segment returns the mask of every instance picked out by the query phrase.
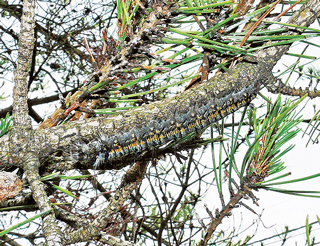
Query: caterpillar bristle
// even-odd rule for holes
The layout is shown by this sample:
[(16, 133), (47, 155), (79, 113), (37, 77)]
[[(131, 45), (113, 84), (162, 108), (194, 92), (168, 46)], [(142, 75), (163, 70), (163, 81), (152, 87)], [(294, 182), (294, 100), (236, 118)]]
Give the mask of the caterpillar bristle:
[[(130, 156), (135, 159), (145, 151), (150, 151), (154, 152), (165, 148), (171, 144), (187, 136), (192, 133), (200, 134), (210, 125), (232, 113), (251, 102), (258, 92), (257, 83), (253, 83), (245, 88), (239, 88), (232, 91), (219, 92), (219, 98), (215, 97), (210, 97), (210, 95), (217, 95), (216, 93), (210, 92), (199, 94), (195, 97), (197, 100), (188, 102), (189, 106), (185, 111), (180, 110), (178, 105), (169, 109), (169, 114), (165, 115), (160, 111), (155, 114), (149, 123), (138, 128), (126, 130), (126, 132), (116, 133), (110, 135), (98, 134), (98, 137), (87, 143), (83, 141), (76, 142), (71, 151), (72, 157), (74, 160), (90, 162), (93, 163), (93, 167), (97, 169), (102, 168), (107, 164), (119, 162)], [(89, 153), (92, 153), (92, 149), (96, 153), (93, 158), (89, 158)], [(133, 121), (140, 123), (138, 115)]]

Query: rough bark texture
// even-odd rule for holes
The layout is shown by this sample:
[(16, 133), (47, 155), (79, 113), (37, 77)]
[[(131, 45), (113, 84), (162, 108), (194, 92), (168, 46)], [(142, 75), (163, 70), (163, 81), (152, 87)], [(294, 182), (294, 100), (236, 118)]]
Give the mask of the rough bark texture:
[(27, 84), (27, 80), (29, 73), (29, 67), (31, 63), (32, 53), (34, 45), (34, 13), (35, 1), (25, 1), (23, 8), (23, 14), (21, 22), (21, 28), (19, 42), (19, 46), (17, 66), (14, 75), (14, 83), (13, 98), (14, 102), (13, 107), (13, 112), (12, 112), (14, 127), (31, 128), (31, 122), (28, 114), (27, 95), (28, 91)]
[[(34, 37), (35, 15), (35, 0), (25, 0), (23, 3), (23, 12), (21, 20), (21, 26), (19, 42), (19, 46), (17, 66), (14, 77), (14, 86), (13, 97), (14, 101), (13, 106), (13, 129), (9, 136), (10, 148), (9, 150), (13, 159), (19, 159), (23, 157), (24, 161), (23, 168), (32, 192), (33, 198), (36, 202), (41, 212), (45, 212), (51, 209), (51, 204), (45, 191), (39, 172), (40, 163), (33, 146), (34, 138), (33, 130), (31, 128), (31, 121), (28, 114), (27, 96), (28, 90), (27, 84), (33, 49), (35, 40)], [(47, 245), (61, 245), (61, 234), (60, 229), (56, 223), (54, 214), (52, 213), (43, 218), (43, 229), (46, 239)]]
[[(93, 147), (85, 152), (86, 159), (74, 158), (75, 150), (81, 151), (83, 140), (90, 143), (97, 140), (105, 139), (112, 135), (117, 142), (112, 145), (123, 146), (137, 136), (129, 136), (132, 132), (137, 134), (142, 126), (148, 126), (150, 131), (145, 134), (151, 138), (155, 134), (151, 128), (161, 122), (173, 122), (172, 126), (180, 128), (176, 124), (181, 116), (191, 115), (188, 125), (195, 124), (206, 128), (207, 124), (197, 123), (198, 118), (215, 112), (205, 112), (204, 115), (192, 116), (191, 108), (201, 115), (201, 110), (196, 111), (197, 107), (208, 105), (225, 117), (229, 112), (228, 108), (233, 104), (227, 104), (227, 108), (218, 109), (214, 97), (228, 101), (228, 96), (237, 91), (250, 87), (254, 84), (257, 90), (264, 85), (271, 88), (276, 86), (275, 80), (272, 74), (273, 67), (283, 54), (288, 50), (289, 46), (274, 47), (259, 51), (256, 58), (247, 57), (244, 61), (237, 65), (227, 73), (214, 77), (206, 83), (184, 92), (173, 98), (143, 106), (137, 109), (111, 117), (100, 117), (71, 123), (48, 129), (32, 131), (30, 125), (27, 112), (27, 97), (24, 85), (28, 71), (28, 61), (29, 53), (20, 56), (20, 52), (32, 49), (32, 33), (34, 13), (34, 1), (24, 0), (24, 15), (22, 19), (21, 40), (26, 40), (27, 43), (19, 45), (19, 57), (24, 65), (17, 70), (15, 81), (17, 85), (14, 94), (15, 99), (14, 114), (15, 123), (13, 133), (0, 139), (1, 148), (0, 153), (1, 166), (19, 166), (23, 167), (32, 191), (34, 199), (41, 211), (47, 211), (51, 206), (44, 188), (44, 184), (40, 181), (39, 168), (44, 168), (48, 170), (68, 170), (84, 167), (93, 167), (94, 163), (87, 160), (95, 160), (97, 149)], [(101, 231), (108, 222), (114, 211), (126, 201), (135, 185), (129, 183), (126, 189), (118, 189), (116, 194), (110, 202), (108, 207), (102, 211), (96, 219), (91, 223), (81, 227), (81, 221), (76, 221), (81, 228), (62, 238), (61, 233), (55, 222), (55, 217), (52, 213), (43, 219), (43, 229), (48, 245), (59, 245), (63, 243), (67, 244), (91, 240), (95, 236), (101, 235)], [(169, 143), (173, 140), (168, 138), (157, 147), (152, 149), (148, 146), (140, 148), (138, 153), (121, 154), (109, 161), (104, 162), (101, 168), (106, 169), (118, 169), (131, 164), (141, 154), (157, 155), (157, 151), (161, 151), (160, 147)], [(310, 0), (291, 18), (290, 22), (299, 25), (310, 25), (320, 13), (320, 2), (316, 0)], [(108, 73), (107, 69), (101, 69), (102, 73)], [(193, 128), (195, 132), (201, 131), (197, 128)], [(242, 97), (247, 98), (244, 92)], [(98, 145), (99, 151), (103, 150)], [(222, 113), (222, 109), (228, 112)], [(163, 129), (168, 132), (172, 130)], [(200, 105), (196, 103), (200, 100)], [(20, 129), (19, 124), (23, 125)], [(23, 112), (20, 116), (19, 112)]]
[[(78, 167), (92, 167), (94, 163), (88, 163), (88, 159), (81, 163), (81, 160), (75, 160), (71, 158), (74, 145), (82, 140), (91, 141), (98, 139), (102, 136), (118, 135), (122, 136), (134, 129), (139, 129), (146, 124), (152, 127), (152, 122), (155, 122), (154, 118), (157, 117), (156, 121), (163, 119), (171, 120), (176, 123), (182, 112), (187, 112), (192, 104), (200, 98), (202, 104), (210, 103), (213, 95), (225, 94), (233, 91), (237, 88), (244, 88), (254, 83), (262, 83), (269, 88), (276, 86), (276, 82), (271, 72), (275, 64), (288, 49), (288, 45), (285, 46), (273, 47), (259, 51), (257, 54), (257, 58), (247, 57), (248, 62), (242, 62), (237, 65), (227, 73), (213, 78), (206, 83), (197, 87), (192, 90), (184, 92), (176, 97), (167, 99), (163, 101), (150, 104), (128, 112), (111, 117), (100, 117), (71, 123), (55, 127), (50, 129), (38, 130), (34, 132), (34, 142), (32, 149), (35, 154), (40, 157), (41, 165), (45, 166), (49, 170), (69, 170)], [(290, 19), (289, 23), (300, 25), (310, 25), (319, 14), (320, 3), (317, 1), (309, 1)], [(10, 155), (8, 144), (8, 138), (5, 137), (1, 139), (2, 149), (0, 153), (0, 158), (3, 164), (18, 165), (24, 161), (24, 158), (15, 158)], [(100, 168), (107, 169), (118, 169), (130, 164), (132, 160), (137, 158), (137, 155), (127, 155), (106, 163)], [(97, 154), (97, 149), (92, 148), (86, 155), (93, 157)], [(14, 148), (15, 152), (26, 148), (24, 145)], [(141, 149), (140, 154), (149, 149)], [(156, 150), (152, 149), (154, 155)], [(125, 144), (120, 142), (118, 145)], [(175, 113), (171, 113), (173, 109)]]
[[(212, 104), (216, 103), (212, 99), (212, 95), (225, 96), (240, 88), (245, 88), (255, 83), (268, 83), (274, 80), (271, 71), (274, 63), (258, 62), (253, 63), (240, 63), (228, 73), (215, 77), (204, 84), (183, 93), (176, 97), (167, 99), (162, 101), (143, 106), (119, 115), (111, 117), (100, 117), (82, 121), (72, 122), (70, 124), (58, 126), (50, 129), (39, 130), (35, 131), (34, 140), (38, 144), (34, 146), (33, 152), (42, 157), (42, 162), (48, 170), (56, 169), (61, 170), (68, 170), (83, 166), (92, 167), (94, 163), (88, 163), (85, 158), (81, 164), (81, 160), (72, 160), (70, 152), (74, 147), (75, 144), (83, 140), (92, 141), (102, 136), (109, 136), (114, 135), (122, 136), (130, 132), (134, 129), (140, 130), (142, 126), (149, 126), (150, 132), (150, 136), (152, 136), (151, 130), (154, 125), (159, 122), (169, 121), (175, 124), (181, 115), (186, 114), (193, 108), (194, 111), (197, 106), (196, 103), (201, 101), (201, 105)], [(136, 152), (135, 155), (125, 155), (108, 162), (100, 168), (107, 169), (119, 169), (130, 164), (133, 159), (137, 158)], [(1, 158), (3, 161), (18, 164), (21, 160), (10, 160), (8, 154), (5, 158)], [(282, 53), (270, 53), (270, 56), (280, 59)], [(60, 149), (64, 152), (59, 156), (51, 155), (47, 153), (58, 153)], [(95, 148), (86, 154), (94, 156), (97, 151)], [(118, 137), (118, 144), (121, 145), (121, 137)], [(140, 153), (147, 150), (143, 148)], [(266, 60), (272, 60), (269, 56)], [(196, 116), (193, 120), (197, 120)]]

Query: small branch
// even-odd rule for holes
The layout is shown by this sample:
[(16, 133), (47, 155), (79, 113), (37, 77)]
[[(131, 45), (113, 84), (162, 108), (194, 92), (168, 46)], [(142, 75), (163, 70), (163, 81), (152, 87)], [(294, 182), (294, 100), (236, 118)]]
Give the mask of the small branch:
[(192, 150), (189, 156), (189, 160), (187, 166), (187, 171), (185, 177), (186, 177), (184, 182), (183, 183), (181, 179), (181, 189), (179, 195), (175, 201), (173, 205), (172, 203), (171, 209), (168, 212), (165, 218), (161, 220), (161, 225), (159, 229), (158, 237), (158, 241), (161, 241), (162, 239), (162, 233), (165, 228), (166, 227), (169, 220), (170, 219), (171, 219), (175, 212), (182, 199), (184, 194), (187, 189), (188, 188), (190, 175), (191, 167), (193, 163), (193, 158), (194, 150)]
[(261, 22), (263, 19), (264, 18), (271, 12), (280, 1), (281, 0), (277, 0), (265, 13), (261, 16), (257, 22), (253, 25), (245, 36), (241, 43), (240, 43), (239, 47), (242, 47), (245, 42), (254, 30)]
[(82, 174), (87, 175), (91, 175), (88, 179), (88, 181), (92, 184), (93, 188), (101, 192), (101, 193), (105, 198), (107, 201), (112, 198), (111, 194), (105, 189), (101, 183), (97, 180), (95, 176), (91, 174), (88, 170), (83, 169), (82, 171), (81, 169)]
[(100, 241), (107, 244), (107, 245), (114, 246), (138, 246), (138, 245), (132, 242), (125, 241), (117, 237), (111, 235), (105, 234), (107, 233), (102, 233), (102, 237), (101, 237)]
[[(38, 98), (28, 99), (28, 106), (30, 107), (34, 106), (48, 103), (53, 102), (59, 100), (59, 95), (57, 94), (55, 95), (46, 97)], [(9, 107), (1, 109), (0, 112), (0, 118), (4, 118), (6, 116), (7, 112), (11, 113), (12, 112), (13, 106), (9, 106)], [(69, 93), (73, 93), (77, 91), (77, 88), (70, 90), (62, 93), (63, 97), (66, 97)]]
[(23, 194), (23, 196), (21, 197), (16, 198), (12, 199), (6, 201), (1, 203), (0, 208), (9, 208), (13, 207), (22, 206), (26, 206), (26, 207), (27, 208), (23, 208), (24, 211), (34, 211), (39, 209), (36, 206), (32, 208), (28, 207), (25, 205), (35, 205), (35, 203), (32, 197), (32, 195), (30, 191), (28, 194)]
[(235, 194), (231, 198), (228, 204), (224, 207), (222, 209), (215, 219), (211, 221), (211, 222), (208, 227), (206, 236), (205, 237), (204, 241), (201, 241), (199, 245), (206, 245), (208, 241), (209, 240), (219, 224), (221, 224), (223, 218), (230, 215), (232, 209), (237, 206), (242, 199), (243, 198), (248, 195), (251, 190), (251, 188), (249, 188), (245, 183), (244, 187)]
[[(40, 180), (40, 176), (38, 170), (40, 164), (37, 158), (36, 158), (30, 153), (24, 166), (26, 176), (32, 192), (33, 197), (42, 213), (51, 209), (51, 204), (45, 191), (44, 184)], [(62, 237), (60, 229), (57, 225), (54, 214), (52, 213), (47, 215), (43, 219), (43, 226), (42, 224), (44, 235), (48, 245), (62, 245)]]
[(65, 210), (58, 206), (54, 206), (54, 209), (56, 218), (68, 224), (74, 228), (74, 229), (78, 229), (82, 227), (86, 228), (89, 224), (90, 223), (86, 220), (77, 216), (74, 214)]
[(37, 123), (41, 123), (39, 122), (43, 121), (43, 119), (33, 108), (29, 108), (29, 114)]
[(320, 90), (315, 89), (313, 90), (309, 90), (309, 88), (302, 89), (301, 87), (297, 89), (293, 87), (289, 86), (285, 84), (280, 80), (277, 80), (277, 82), (270, 84), (266, 85), (266, 89), (267, 88), (269, 92), (276, 93), (280, 93), (284, 95), (297, 96), (301, 97), (305, 95), (306, 94), (312, 99), (320, 96)]
[(28, 91), (27, 84), (27, 78), (29, 75), (29, 69), (31, 65), (32, 56), (35, 39), (34, 38), (34, 16), (35, 0), (30, 2), (25, 2), (23, 8), (23, 13), (21, 21), (21, 28), (19, 40), (19, 47), (17, 65), (14, 75), (13, 103), (13, 128), (17, 127), (21, 129), (31, 129), (31, 122), (29, 118), (28, 112), (27, 95)]
[[(6, 235), (4, 235), (1, 237), (0, 238), (3, 243), (3, 245), (7, 245), (6, 244), (13, 246), (23, 246), (17, 242), (13, 239), (12, 239)], [(1, 244), (2, 246), (2, 243)]]
[(141, 179), (144, 175), (145, 169), (147, 167), (146, 163), (139, 163), (127, 172), (121, 184), (113, 197), (109, 201), (108, 206), (100, 212), (97, 218), (91, 223), (85, 227), (83, 227), (78, 230), (68, 234), (64, 242), (66, 244), (73, 244), (79, 242), (87, 241), (88, 239), (101, 236), (101, 232), (106, 228), (108, 228), (108, 224), (117, 213), (121, 213), (120, 210), (124, 208), (124, 205), (128, 200), (130, 198), (133, 191), (136, 187), (137, 183), (141, 181)]

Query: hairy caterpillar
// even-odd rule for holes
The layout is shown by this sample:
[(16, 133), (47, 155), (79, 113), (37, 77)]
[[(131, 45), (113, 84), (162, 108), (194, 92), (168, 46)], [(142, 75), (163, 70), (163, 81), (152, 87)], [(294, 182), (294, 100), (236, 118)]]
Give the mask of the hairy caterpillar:
[[(191, 102), (183, 112), (178, 105), (170, 109), (169, 117), (165, 118), (160, 115), (155, 115), (153, 119), (148, 123), (138, 128), (137, 127), (109, 135), (100, 134), (99, 137), (87, 143), (77, 143), (72, 152), (72, 156), (73, 160), (94, 164), (93, 165), (95, 169), (102, 168), (106, 164), (122, 162), (131, 158), (136, 158), (145, 151), (151, 151), (155, 152), (159, 149), (168, 144), (178, 140), (186, 136), (191, 133), (199, 133), (215, 122), (234, 112), (243, 106), (248, 104), (256, 95), (259, 89), (259, 83), (252, 83), (242, 88), (234, 88), (230, 90), (219, 92), (219, 97), (215, 97), (214, 92), (209, 92), (205, 95), (201, 94), (197, 95), (195, 102)], [(95, 156), (92, 156), (91, 152), (95, 152)], [(209, 101), (204, 99), (210, 97)]]

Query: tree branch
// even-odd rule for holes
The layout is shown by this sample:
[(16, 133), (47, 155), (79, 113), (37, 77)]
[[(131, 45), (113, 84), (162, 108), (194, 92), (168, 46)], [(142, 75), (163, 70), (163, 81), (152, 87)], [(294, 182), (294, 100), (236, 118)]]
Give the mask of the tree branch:
[[(108, 169), (119, 169), (129, 164), (140, 155), (149, 152), (155, 156), (161, 147), (194, 132), (200, 132), (215, 121), (225, 117), (250, 101), (262, 85), (270, 86), (276, 83), (271, 71), (275, 64), (288, 49), (289, 45), (284, 46), (276, 46), (259, 51), (256, 58), (246, 57), (248, 63), (244, 62), (238, 64), (228, 72), (212, 78), (208, 82), (193, 89), (182, 93), (176, 97), (153, 103), (138, 108), (112, 117), (101, 117), (75, 122), (45, 130), (35, 131), (35, 152), (41, 159), (41, 165), (45, 165), (49, 170), (55, 169), (66, 170), (82, 167)], [(288, 21), (297, 25), (309, 25), (319, 15), (320, 3), (314, 0), (308, 2)], [(1, 140), (3, 148), (0, 153), (0, 158), (4, 164), (18, 165), (24, 160), (10, 159), (6, 143), (8, 140), (4, 136)], [(111, 68), (101, 68), (103, 78)]]
[[(51, 204), (44, 189), (44, 185), (41, 181), (38, 169), (40, 165), (39, 160), (32, 150), (33, 132), (31, 128), (31, 121), (28, 114), (27, 93), (28, 93), (27, 80), (30, 68), (35, 39), (34, 38), (35, 14), (35, 0), (25, 0), (23, 4), (23, 8), (21, 20), (21, 27), (19, 41), (19, 48), (17, 66), (14, 77), (13, 101), (13, 129), (9, 136), (10, 152), (13, 158), (20, 158), (22, 154), (28, 157), (25, 159), (25, 163), (22, 165), (29, 183), (32, 194), (41, 212), (45, 212), (51, 209)], [(43, 219), (43, 229), (48, 245), (61, 245), (61, 235), (60, 228), (56, 225), (54, 214), (48, 214)], [(20, 153), (14, 152), (17, 146), (22, 149)]]
[[(28, 106), (30, 107), (56, 101), (59, 100), (59, 95), (57, 94), (55, 95), (46, 97), (38, 98), (28, 99)], [(6, 116), (7, 112), (11, 113), (12, 111), (13, 106), (9, 106), (9, 107), (1, 109), (0, 112), (0, 118), (4, 118)], [(62, 93), (62, 96), (65, 97), (67, 96), (67, 94), (76, 92), (77, 90), (78, 89), (73, 89)]]

